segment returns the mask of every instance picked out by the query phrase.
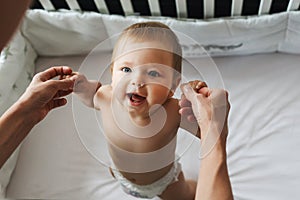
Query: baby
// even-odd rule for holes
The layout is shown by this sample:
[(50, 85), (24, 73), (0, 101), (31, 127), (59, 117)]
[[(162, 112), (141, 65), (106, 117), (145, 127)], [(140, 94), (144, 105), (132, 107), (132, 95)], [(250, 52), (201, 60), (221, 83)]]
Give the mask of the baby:
[[(177, 200), (186, 199), (195, 199), (196, 182), (185, 180), (180, 164), (176, 159), (175, 151), (176, 147), (176, 136), (179, 126), (197, 135), (198, 126), (193, 131), (190, 124), (180, 116), (179, 111), (178, 99), (173, 98), (174, 93), (181, 80), (181, 68), (182, 62), (181, 47), (175, 34), (164, 24), (156, 22), (146, 22), (132, 25), (122, 32), (113, 50), (111, 66), (112, 82), (108, 85), (102, 85), (97, 81), (88, 80), (81, 74), (75, 72), (71, 78), (76, 80), (74, 91), (86, 105), (101, 111), (104, 132), (109, 144), (109, 150), (113, 163), (111, 170), (112, 175), (117, 179), (125, 192), (133, 196), (141, 198), (151, 198), (158, 196), (163, 199)], [(191, 85), (196, 91), (206, 86), (204, 82), (194, 80)]]

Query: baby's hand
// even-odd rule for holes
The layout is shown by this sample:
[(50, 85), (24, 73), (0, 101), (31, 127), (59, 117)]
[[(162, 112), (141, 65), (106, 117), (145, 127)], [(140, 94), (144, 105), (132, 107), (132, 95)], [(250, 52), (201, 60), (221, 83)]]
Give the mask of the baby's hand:
[(88, 81), (86, 77), (82, 74), (78, 72), (73, 72), (72, 74), (67, 76), (66, 78), (68, 78), (74, 81), (74, 86), (73, 91), (78, 94), (83, 92), (85, 91), (88, 84)]
[(82, 74), (78, 72), (73, 72), (69, 77), (70, 79), (74, 81), (74, 86), (73, 90), (75, 94), (77, 94), (83, 103), (90, 107), (94, 107), (94, 105), (93, 98), (98, 89), (101, 87), (101, 83), (99, 81), (93, 80), (89, 80)]
[(191, 86), (196, 93), (200, 93), (206, 96), (207, 97), (209, 95), (207, 85), (206, 83), (199, 80), (195, 80), (193, 81), (189, 81), (190, 86)]

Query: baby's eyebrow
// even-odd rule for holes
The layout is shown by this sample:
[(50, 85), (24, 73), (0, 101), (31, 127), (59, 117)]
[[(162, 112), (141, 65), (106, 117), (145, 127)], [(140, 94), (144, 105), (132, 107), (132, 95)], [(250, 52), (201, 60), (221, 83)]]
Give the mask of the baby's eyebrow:
[(131, 66), (133, 65), (133, 63), (128, 61), (123, 61), (125, 62), (121, 62), (122, 65)]

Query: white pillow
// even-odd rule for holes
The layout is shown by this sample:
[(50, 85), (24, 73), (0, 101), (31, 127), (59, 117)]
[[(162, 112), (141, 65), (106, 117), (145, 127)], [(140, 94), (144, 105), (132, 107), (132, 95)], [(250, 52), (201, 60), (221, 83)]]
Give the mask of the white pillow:
[[(228, 55), (238, 55), (267, 52), (274, 52), (278, 50), (278, 44), (285, 40), (288, 23), (292, 19), (296, 19), (296, 14), (284, 13), (238, 19), (217, 19), (213, 21), (209, 21), (197, 20), (193, 22), (189, 21), (182, 21), (175, 19), (163, 17), (151, 17), (147, 18), (131, 16), (132, 17), (126, 17), (115, 15), (108, 15), (90, 12), (82, 13), (71, 11), (50, 12), (42, 10), (32, 10), (27, 13), (26, 19), (22, 27), (22, 32), (31, 43), (39, 55), (49, 56), (78, 55), (87, 54), (97, 45), (110, 37), (120, 33), (125, 28), (134, 23), (145, 21), (159, 21), (166, 24), (176, 32), (184, 34), (196, 41), (194, 42), (185, 42), (190, 40), (184, 40), (180, 38), (183, 49), (184, 56), (200, 56), (195, 54), (195, 51), (200, 50), (198, 53), (202, 54), (200, 44), (204, 47), (210, 55), (215, 55), (219, 56)], [(294, 45), (287, 42), (287, 46)], [(113, 48), (109, 45), (108, 50)]]
[(50, 12), (43, 10), (29, 10), (26, 16), (22, 28), (23, 33), (33, 46), (39, 56), (47, 55), (46, 56), (80, 55), (89, 53), (96, 45), (107, 38), (105, 27), (102, 22), (101, 14), (91, 12), (83, 13), (70, 11)]
[(283, 39), (279, 45), (279, 51), (290, 53), (300, 53), (300, 13), (295, 11), (296, 12), (290, 12), (288, 18), (287, 26), (284, 41)]
[(184, 41), (179, 37), (181, 43), (183, 47), (183, 53), (187, 56), (200, 56), (195, 54), (195, 51), (200, 50), (200, 53), (202, 53), (200, 45), (204, 47), (210, 55), (236, 55), (256, 53), (267, 52), (272, 52), (277, 51), (278, 43), (284, 39), (287, 23), (288, 13), (281, 13), (279, 14), (239, 19), (218, 19), (214, 21), (202, 21), (198, 20), (194, 22), (184, 21), (168, 18), (150, 18), (132, 17), (112, 16), (102, 15), (103, 22), (107, 30), (108, 35), (112, 36), (121, 32), (125, 28), (131, 24), (143, 21), (159, 21), (166, 24), (173, 30), (178, 33), (184, 34), (190, 37), (198, 43), (198, 44)]

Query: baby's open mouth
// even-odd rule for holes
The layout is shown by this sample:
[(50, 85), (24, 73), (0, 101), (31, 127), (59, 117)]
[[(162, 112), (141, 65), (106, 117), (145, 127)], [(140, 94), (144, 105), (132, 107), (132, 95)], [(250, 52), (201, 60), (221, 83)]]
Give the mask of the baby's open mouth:
[(144, 97), (135, 93), (127, 93), (128, 98), (130, 99), (131, 105), (137, 106), (143, 104), (146, 99), (146, 97)]

